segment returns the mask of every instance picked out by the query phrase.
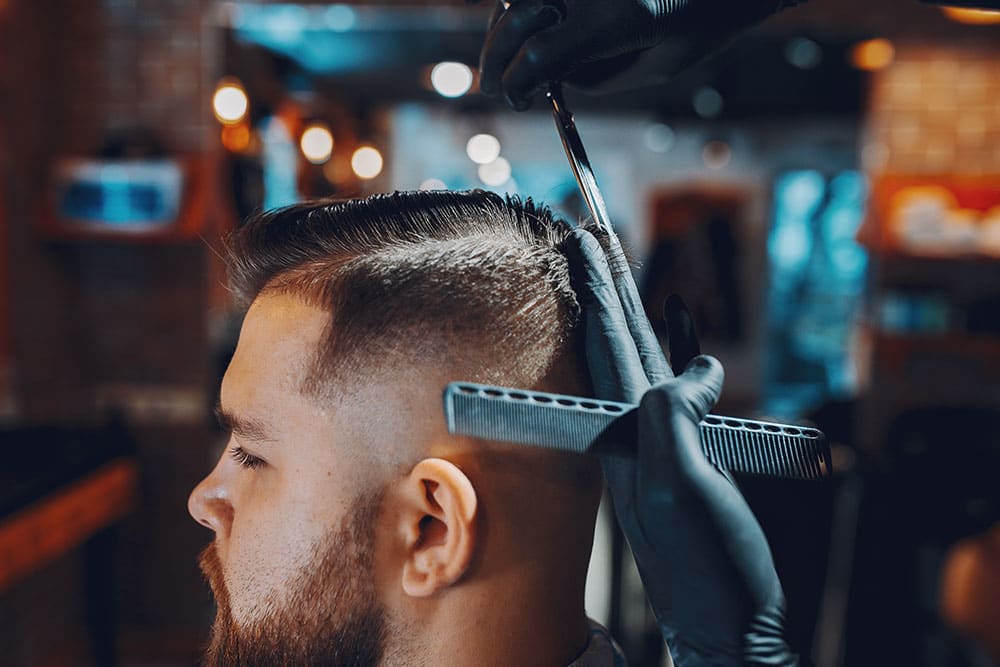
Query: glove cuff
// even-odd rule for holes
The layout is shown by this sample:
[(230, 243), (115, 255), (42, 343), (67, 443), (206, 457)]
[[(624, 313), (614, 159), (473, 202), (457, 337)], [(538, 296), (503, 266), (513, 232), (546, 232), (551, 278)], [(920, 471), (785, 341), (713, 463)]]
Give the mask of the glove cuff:
[(774, 667), (798, 667), (800, 663), (798, 655), (793, 652), (785, 640), (783, 619), (780, 614), (776, 616), (771, 614), (755, 614), (751, 621), (749, 629), (744, 635), (744, 664)]

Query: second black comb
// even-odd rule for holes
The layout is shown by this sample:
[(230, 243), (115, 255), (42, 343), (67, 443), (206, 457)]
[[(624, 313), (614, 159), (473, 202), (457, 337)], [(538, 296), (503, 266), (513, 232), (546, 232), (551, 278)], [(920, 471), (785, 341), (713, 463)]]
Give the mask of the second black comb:
[[(518, 443), (580, 453), (592, 453), (609, 439), (627, 442), (635, 441), (635, 405), (579, 397), (461, 382), (448, 384), (444, 393), (445, 413), (449, 433), (491, 440)], [(815, 479), (827, 476), (831, 473), (830, 450), (823, 433), (816, 429), (744, 419), (708, 415), (700, 424), (703, 450), (707, 459), (720, 468), (729, 471), (786, 478)]]

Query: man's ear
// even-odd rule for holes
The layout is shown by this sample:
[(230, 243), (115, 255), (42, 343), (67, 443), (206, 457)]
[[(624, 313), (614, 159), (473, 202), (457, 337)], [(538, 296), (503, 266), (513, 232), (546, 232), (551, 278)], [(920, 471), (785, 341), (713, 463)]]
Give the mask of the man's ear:
[(404, 481), (402, 510), (399, 516), (406, 552), (402, 572), (402, 587), (406, 594), (415, 597), (426, 597), (434, 594), (459, 580), (469, 568), (475, 548), (476, 534), (477, 495), (468, 477), (455, 465), (443, 459), (429, 458), (417, 463)]

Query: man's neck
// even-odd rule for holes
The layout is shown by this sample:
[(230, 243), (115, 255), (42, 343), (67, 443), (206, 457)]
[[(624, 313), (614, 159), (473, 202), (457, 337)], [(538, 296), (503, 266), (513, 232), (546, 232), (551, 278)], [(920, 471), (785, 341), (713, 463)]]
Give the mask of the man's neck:
[[(568, 665), (587, 649), (589, 624), (583, 609), (582, 581), (559, 581), (559, 576), (527, 568), (462, 586), (436, 605), (425, 618), (404, 637), (399, 637), (402, 649), (387, 655), (386, 664), (471, 666), (508, 665), (549, 667)], [(577, 579), (571, 574), (565, 579)]]

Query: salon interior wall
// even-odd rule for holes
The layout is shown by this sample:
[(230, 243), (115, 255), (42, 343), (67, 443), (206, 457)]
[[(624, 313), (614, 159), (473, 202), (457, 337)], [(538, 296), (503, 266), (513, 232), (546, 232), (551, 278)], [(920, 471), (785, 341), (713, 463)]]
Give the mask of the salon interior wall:
[[(140, 504), (123, 525), (120, 546), (120, 605), (125, 641), (137, 652), (188, 651), (198, 639), (210, 609), (195, 563), (197, 551), (210, 537), (186, 516), (186, 493), (210, 466), (212, 441), (207, 412), (213, 390), (208, 320), (213, 301), (214, 269), (204, 243), (150, 244), (98, 241), (52, 242), (39, 237), (35, 224), (44, 204), (53, 162), (63, 155), (94, 155), (109, 130), (136, 125), (152, 129), (171, 153), (202, 153), (211, 145), (206, 64), (211, 39), (204, 27), (209, 0), (4, 0), (0, 5), (0, 127), (7, 129), (0, 145), (1, 218), (6, 220), (6, 250), (0, 262), (8, 277), (11, 387), (5, 423), (80, 423), (102, 422), (111, 406), (123, 408), (130, 419), (141, 469)], [(60, 663), (54, 656), (70, 655), (81, 638), (83, 613), (79, 553), (45, 567), (0, 596), (0, 662), (6, 665)], [(71, 657), (60, 664), (87, 664)]]
[[(743, 263), (738, 270), (743, 284), (751, 287), (745, 296), (745, 313), (749, 314), (746, 337), (734, 345), (706, 350), (722, 359), (727, 375), (723, 400), (742, 410), (755, 408), (762, 378), (765, 323), (764, 315), (767, 273), (765, 244), (770, 222), (773, 180), (777, 174), (789, 169), (816, 169), (826, 172), (858, 168), (858, 124), (844, 119), (812, 118), (805, 120), (760, 118), (737, 123), (670, 122), (674, 135), (668, 150), (659, 153), (649, 147), (648, 131), (655, 120), (648, 115), (579, 113), (577, 123), (616, 228), (640, 260), (649, 252), (652, 205), (655, 192), (690, 186), (728, 186), (748, 193), (746, 217), (738, 238)], [(550, 115), (543, 111), (518, 114), (507, 112), (478, 116), (454, 113), (446, 107), (400, 106), (391, 115), (390, 185), (394, 188), (417, 188), (426, 179), (439, 178), (451, 187), (485, 187), (476, 178), (476, 166), (465, 154), (466, 141), (475, 133), (490, 132), (500, 140), (502, 155), (512, 164), (512, 181), (493, 189), (500, 191), (514, 191), (554, 205), (576, 186)], [(724, 140), (731, 148), (731, 158), (723, 167), (709, 168), (702, 154), (707, 141)]]
[(880, 173), (950, 175), (1000, 175), (1000, 75), (998, 69), (999, 47), (986, 48), (981, 43), (966, 47), (905, 43), (898, 46), (893, 64), (872, 75), (869, 110), (865, 125), (866, 168), (875, 176)]
[[(894, 62), (871, 76), (862, 148), (864, 167), (871, 180), (887, 174), (925, 179), (928, 184), (958, 178), (985, 179), (996, 183), (1000, 175), (1000, 44), (987, 38), (996, 34), (996, 26), (979, 26), (978, 38), (952, 42), (930, 41), (897, 44)], [(862, 404), (862, 445), (879, 451), (892, 421), (903, 412), (928, 406), (952, 405), (997, 408), (996, 394), (983, 389), (997, 386), (995, 344), (988, 338), (977, 339), (957, 334), (953, 344), (930, 346), (905, 357), (888, 345), (875, 345)], [(874, 276), (891, 276), (892, 287), (920, 293), (930, 290), (956, 304), (996, 294), (995, 261), (970, 261), (960, 253), (950, 259), (946, 257), (936, 267), (900, 252), (880, 255)], [(932, 374), (948, 381), (926, 382)], [(874, 299), (885, 285), (873, 285)]]

